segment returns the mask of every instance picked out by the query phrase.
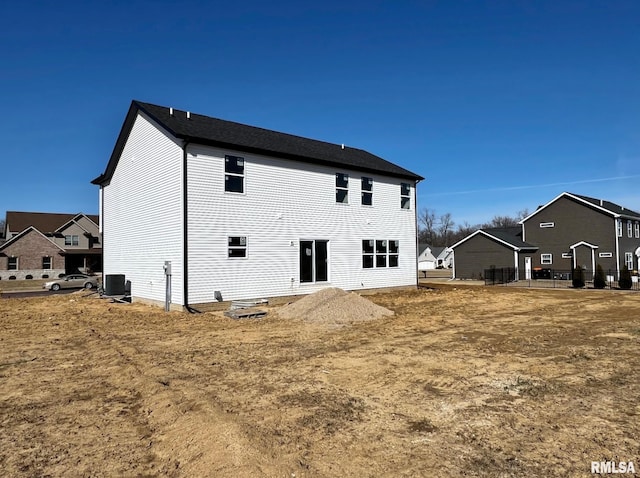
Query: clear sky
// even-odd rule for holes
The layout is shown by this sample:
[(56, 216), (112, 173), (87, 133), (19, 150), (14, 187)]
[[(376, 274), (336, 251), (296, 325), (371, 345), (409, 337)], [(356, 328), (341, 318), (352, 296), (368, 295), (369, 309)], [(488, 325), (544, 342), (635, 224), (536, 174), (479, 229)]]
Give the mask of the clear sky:
[(517, 0), (383, 1), (193, 1), (181, 2), (121, 0), (111, 2), (31, 1), (6, 3), (0, 21), (0, 142), (2, 149), (0, 176), (0, 216), (6, 210), (98, 213), (98, 189), (89, 182), (103, 172), (132, 99), (143, 101), (367, 150), (427, 178), (418, 186), (418, 207), (451, 213), (456, 224), (484, 222), (498, 214), (511, 215), (527, 207), (530, 211), (565, 191), (607, 199), (640, 212), (640, 1)]

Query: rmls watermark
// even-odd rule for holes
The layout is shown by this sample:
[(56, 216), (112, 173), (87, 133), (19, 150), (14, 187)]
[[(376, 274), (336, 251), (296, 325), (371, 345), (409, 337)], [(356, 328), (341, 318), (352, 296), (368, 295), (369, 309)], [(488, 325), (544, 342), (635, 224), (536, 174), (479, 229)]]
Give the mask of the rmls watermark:
[(635, 474), (635, 467), (633, 461), (618, 461), (620, 462), (612, 461), (591, 461), (591, 474), (598, 474), (602, 475), (607, 474), (622, 474), (631, 473)]

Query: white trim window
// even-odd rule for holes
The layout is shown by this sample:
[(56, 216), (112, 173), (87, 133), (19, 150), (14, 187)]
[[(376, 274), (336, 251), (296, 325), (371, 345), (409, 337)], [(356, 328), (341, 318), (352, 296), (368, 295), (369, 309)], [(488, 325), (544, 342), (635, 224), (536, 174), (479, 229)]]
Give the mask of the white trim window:
[(631, 252), (625, 252), (625, 264), (630, 271), (633, 270), (633, 253)]
[(632, 238), (633, 236), (633, 225), (631, 221), (627, 221), (627, 232), (628, 238)]
[(555, 227), (555, 223), (553, 222), (541, 222), (539, 225), (540, 228), (553, 228)]
[(228, 258), (236, 259), (237, 258), (247, 258), (247, 236), (228, 236)]
[(400, 197), (401, 201), (401, 209), (411, 209), (411, 199), (410, 195), (411, 191), (411, 187), (409, 183), (400, 183), (401, 189)]
[(640, 238), (640, 222), (635, 222), (635, 238)]
[(622, 237), (623, 233), (623, 227), (621, 218), (616, 220), (617, 231), (617, 235), (618, 237)]
[(8, 257), (7, 270), (18, 270), (19, 268), (19, 262), (18, 257), (12, 256), (13, 257)]
[(373, 204), (373, 179), (368, 177), (361, 177), (361, 205), (372, 206)]
[(546, 254), (541, 254), (541, 264), (544, 265), (550, 265), (553, 263), (552, 258), (552, 254), (548, 253), (544, 253)]
[(348, 204), (348, 193), (349, 179), (349, 175), (345, 173), (336, 173), (335, 177), (336, 195), (336, 203)]
[(225, 155), (225, 184), (224, 188), (225, 192), (240, 193), (240, 194), (244, 193), (245, 165), (244, 158), (230, 155)]
[(613, 257), (613, 253), (611, 252), (600, 252), (599, 255), (600, 258), (611, 258)]
[(45, 270), (51, 270), (52, 268), (52, 257), (50, 256), (43, 256), (42, 259), (42, 269)]
[(65, 235), (65, 246), (78, 246), (79, 244), (79, 236), (77, 235)]

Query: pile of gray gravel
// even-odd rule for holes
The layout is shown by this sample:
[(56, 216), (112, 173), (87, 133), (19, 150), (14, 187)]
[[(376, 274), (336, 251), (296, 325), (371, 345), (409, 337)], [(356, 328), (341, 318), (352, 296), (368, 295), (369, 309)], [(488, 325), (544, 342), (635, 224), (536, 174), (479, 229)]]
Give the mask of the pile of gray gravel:
[(375, 304), (369, 300), (353, 292), (349, 293), (339, 288), (326, 288), (304, 297), (279, 309), (277, 314), (284, 319), (302, 319), (309, 322), (324, 324), (332, 326), (343, 326), (359, 322), (378, 319), (394, 315), (393, 311)]

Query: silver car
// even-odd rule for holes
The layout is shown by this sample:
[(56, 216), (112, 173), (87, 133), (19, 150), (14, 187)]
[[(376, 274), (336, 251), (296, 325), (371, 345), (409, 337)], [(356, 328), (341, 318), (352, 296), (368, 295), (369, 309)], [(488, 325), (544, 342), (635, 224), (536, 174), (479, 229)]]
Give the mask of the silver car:
[(53, 291), (57, 291), (61, 289), (79, 288), (92, 289), (98, 286), (98, 277), (89, 276), (82, 274), (71, 274), (57, 280), (46, 282), (43, 286), (44, 289), (48, 289)]

